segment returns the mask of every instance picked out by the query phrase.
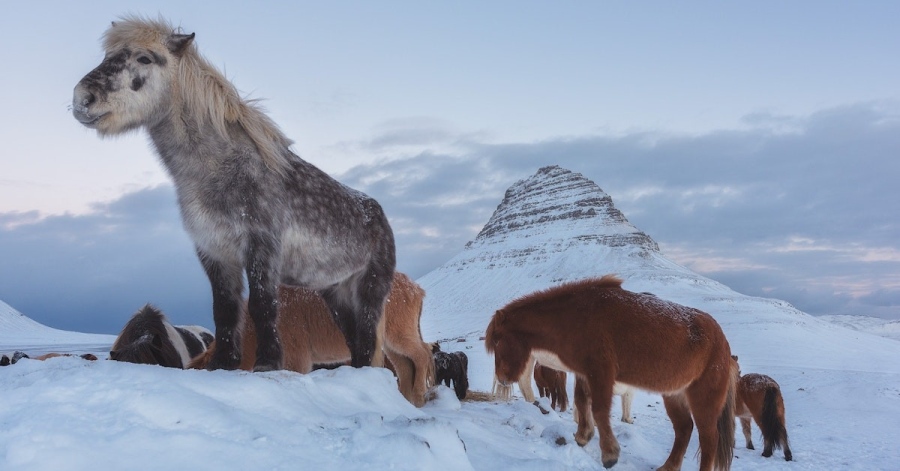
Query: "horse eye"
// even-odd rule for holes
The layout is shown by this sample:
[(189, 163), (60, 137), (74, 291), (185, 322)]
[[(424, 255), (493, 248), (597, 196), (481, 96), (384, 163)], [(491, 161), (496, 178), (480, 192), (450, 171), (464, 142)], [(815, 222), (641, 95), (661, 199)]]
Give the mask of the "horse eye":
[(152, 61), (149, 57), (145, 56), (141, 56), (136, 60), (140, 63), (145, 64), (150, 64), (153, 62)]

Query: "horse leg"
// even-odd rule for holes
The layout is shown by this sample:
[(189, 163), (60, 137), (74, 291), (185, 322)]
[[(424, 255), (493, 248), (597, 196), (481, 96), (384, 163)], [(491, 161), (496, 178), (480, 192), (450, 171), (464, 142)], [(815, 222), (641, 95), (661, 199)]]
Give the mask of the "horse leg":
[(749, 418), (741, 417), (740, 420), (744, 437), (745, 437), (746, 447), (748, 449), (753, 450), (755, 449), (752, 442), (751, 424), (751, 420)]
[(558, 372), (559, 382), (559, 388), (558, 392), (559, 396), (559, 400), (560, 412), (565, 412), (568, 408), (568, 401), (569, 403), (566, 387), (566, 372)]
[(681, 465), (693, 430), (693, 421), (691, 418), (691, 412), (685, 397), (682, 393), (674, 395), (664, 395), (663, 399), (667, 414), (671, 420), (675, 435), (673, 446), (669, 456), (664, 464), (656, 471), (677, 471), (681, 469)]
[(255, 329), (257, 338), (256, 361), (253, 370), (259, 372), (283, 369), (283, 351), (278, 331), (277, 321), (278, 311), (278, 297), (277, 292), (279, 281), (279, 277), (275, 267), (276, 255), (275, 243), (263, 237), (252, 237), (249, 248), (247, 274), (249, 286), (248, 310)]
[(610, 375), (606, 378), (601, 378), (599, 373), (586, 381), (591, 395), (591, 410), (595, 424), (598, 430), (601, 453), (601, 462), (605, 468), (609, 468), (617, 463), (620, 452), (620, 447), (610, 424), (610, 414), (612, 402), (612, 393), (614, 378)]
[(621, 398), (621, 402), (622, 414), (621, 421), (631, 424), (633, 423), (633, 418), (631, 412), (631, 407), (633, 400), (634, 393), (634, 389), (630, 387), (625, 387), (624, 393), (620, 396)]
[[(387, 270), (373, 262), (368, 269), (361, 277), (353, 279), (355, 285), (349, 290), (353, 298), (347, 305), (351, 309), (343, 311), (344, 318), (340, 324), (347, 339), (351, 355), (351, 366), (356, 367), (371, 366), (376, 346), (376, 328), (383, 315), (385, 301), (391, 289), (393, 278), (393, 265)], [(347, 334), (352, 330), (352, 335)]]
[(222, 369), (233, 370), (239, 367), (241, 359), (240, 334), (239, 325), (241, 321), (243, 300), (242, 296), (243, 286), (241, 267), (220, 262), (203, 253), (198, 248), (198, 256), (210, 282), (213, 301), (213, 315), (215, 326), (216, 349), (206, 367), (210, 370)]
[(531, 380), (535, 366), (536, 361), (534, 357), (530, 357), (529, 361), (523, 373), (518, 380), (518, 384), (523, 397), (528, 402), (533, 404), (536, 400), (533, 390), (531, 386)]
[(584, 446), (593, 438), (595, 425), (591, 412), (591, 398), (590, 391), (585, 381), (580, 375), (576, 375), (574, 394), (574, 411), (573, 416), (578, 426), (575, 436), (576, 443), (580, 446)]
[(733, 456), (734, 434), (734, 403), (733, 390), (730, 386), (732, 379), (728, 374), (729, 368), (719, 369), (707, 369), (703, 376), (689, 386), (685, 393), (699, 436), (700, 460), (700, 471), (711, 471), (715, 468), (725, 469), (729, 467)]

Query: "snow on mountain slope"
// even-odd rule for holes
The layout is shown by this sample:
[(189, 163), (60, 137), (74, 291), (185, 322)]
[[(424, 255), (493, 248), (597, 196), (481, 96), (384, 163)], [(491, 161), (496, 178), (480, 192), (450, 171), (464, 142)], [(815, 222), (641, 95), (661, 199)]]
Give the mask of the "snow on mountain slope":
[(22, 350), (31, 355), (35, 355), (53, 351), (63, 353), (76, 352), (107, 353), (116, 336), (98, 334), (90, 334), (71, 332), (54, 329), (34, 321), (0, 300), (0, 353), (8, 354), (15, 350)]

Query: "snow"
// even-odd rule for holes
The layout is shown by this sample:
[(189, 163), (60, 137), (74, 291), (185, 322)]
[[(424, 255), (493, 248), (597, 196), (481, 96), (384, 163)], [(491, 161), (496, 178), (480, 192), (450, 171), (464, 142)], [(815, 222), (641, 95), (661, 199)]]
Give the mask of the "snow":
[[(597, 435), (584, 449), (574, 443), (575, 424), (570, 411), (544, 413), (518, 396), (509, 402), (459, 400), (444, 385), (434, 389), (433, 398), (418, 410), (403, 399), (390, 372), (376, 368), (321, 370), (305, 375), (289, 372), (187, 371), (101, 360), (92, 363), (76, 357), (60, 357), (41, 362), (27, 359), (0, 369), (0, 470), (203, 469), (433, 470), (545, 470), (602, 469)], [(589, 217), (540, 219), (535, 195), (516, 193), (543, 190), (550, 208), (559, 208), (559, 198), (571, 205), (603, 199), (558, 168), (536, 175), (546, 181), (525, 181), (506, 194), (531, 205), (526, 209), (539, 231), (514, 223), (524, 206), (501, 207), (506, 223), (488, 222), (496, 231), (469, 244), (458, 256), (418, 281), (427, 291), (421, 330), (426, 341), (441, 340), (442, 351), (464, 351), (469, 358), (470, 389), (487, 393), (491, 388), (494, 360), (486, 354), (480, 337), (495, 310), (518, 296), (581, 277), (618, 273), (628, 290), (647, 293), (710, 313), (722, 326), (744, 372), (769, 375), (781, 385), (794, 461), (785, 463), (779, 450), (772, 458), (761, 458), (761, 436), (754, 423), (753, 434), (758, 450), (746, 450), (738, 427), (733, 470), (896, 470), (900, 454), (900, 341), (871, 334), (866, 319), (842, 319), (835, 324), (804, 314), (783, 301), (744, 296), (667, 260), (651, 240), (621, 218), (608, 216), (613, 207), (595, 209), (599, 222)], [(634, 425), (620, 422), (617, 396), (610, 419), (623, 451), (615, 470), (650, 470), (665, 462), (674, 435), (659, 395), (638, 391), (633, 402)], [(104, 359), (114, 337), (59, 331), (42, 326), (0, 303), (0, 353), (92, 352)], [(683, 469), (696, 469), (697, 436), (694, 432)], [(564, 183), (558, 191), (551, 186), (559, 176)]]

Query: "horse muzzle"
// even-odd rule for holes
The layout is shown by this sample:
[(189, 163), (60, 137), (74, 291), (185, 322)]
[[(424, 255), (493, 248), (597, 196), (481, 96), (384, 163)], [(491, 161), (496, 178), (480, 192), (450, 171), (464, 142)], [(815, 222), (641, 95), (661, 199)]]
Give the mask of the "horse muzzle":
[(99, 114), (95, 115), (91, 113), (90, 106), (96, 102), (96, 95), (79, 84), (75, 89), (73, 93), (72, 112), (75, 119), (87, 127), (92, 128), (96, 127), (97, 122), (104, 117), (106, 113)]

